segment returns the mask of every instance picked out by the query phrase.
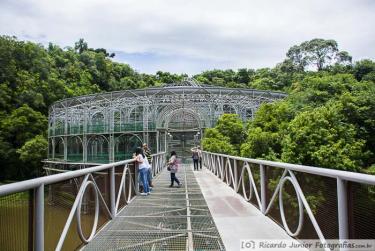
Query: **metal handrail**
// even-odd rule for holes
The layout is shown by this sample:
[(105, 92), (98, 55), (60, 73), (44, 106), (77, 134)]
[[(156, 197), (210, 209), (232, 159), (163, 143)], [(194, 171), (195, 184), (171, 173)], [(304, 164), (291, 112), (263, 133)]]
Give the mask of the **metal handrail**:
[[(77, 216), (78, 228), (78, 232), (79, 236), (84, 243), (87, 243), (93, 239), (97, 232), (98, 217), (99, 211), (99, 202), (103, 203), (105, 210), (112, 220), (118, 215), (120, 196), (127, 197), (126, 202), (129, 203), (132, 191), (128, 191), (128, 195), (125, 194), (125, 186), (127, 185), (130, 189), (134, 188), (137, 193), (137, 179), (130, 178), (130, 183), (126, 185), (126, 175), (132, 175), (128, 165), (136, 161), (133, 159), (126, 160), (97, 166), (74, 171), (70, 171), (63, 173), (17, 182), (0, 186), (0, 196), (4, 196), (33, 189), (35, 192), (35, 208), (34, 213), (35, 223), (34, 246), (34, 250), (44, 250), (44, 186), (79, 177), (84, 177), (67, 220), (64, 227), (55, 250), (61, 250), (74, 216)], [(87, 239), (83, 234), (80, 221), (82, 200), (88, 186), (92, 186), (95, 196), (95, 217), (94, 222), (90, 236)], [(105, 170), (109, 171), (109, 182), (110, 186), (109, 193), (109, 201), (108, 206), (92, 174)], [(155, 154), (151, 155), (152, 159), (152, 167), (154, 175), (158, 174), (165, 166), (165, 152)], [(117, 198), (115, 188), (115, 167), (123, 166), (121, 182), (120, 183)]]
[(27, 190), (36, 188), (42, 184), (47, 185), (60, 182), (66, 180), (79, 177), (88, 174), (101, 171), (108, 169), (112, 167), (119, 166), (135, 162), (133, 160), (125, 160), (108, 164), (104, 164), (99, 166), (91, 167), (79, 170), (70, 171), (63, 173), (46, 176), (23, 181), (2, 185), (0, 187), (0, 196), (3, 196)]
[(375, 185), (375, 175), (345, 171), (341, 170), (310, 166), (271, 161), (256, 159), (228, 155), (224, 154), (214, 153), (203, 151), (204, 153), (215, 154), (213, 155), (229, 158), (236, 160), (248, 162), (255, 164), (263, 165), (273, 167), (282, 168), (286, 168), (290, 170), (312, 174), (323, 176), (325, 177), (338, 178), (349, 181), (371, 185)]
[[(370, 185), (375, 185), (375, 176), (367, 174), (309, 166), (278, 162), (234, 156), (203, 151), (202, 157), (204, 165), (219, 178), (233, 188), (236, 192), (240, 192), (240, 184), (242, 184), (243, 197), (249, 202), (254, 192), (260, 210), (265, 216), (269, 213), (275, 201), (277, 196), (279, 196), (279, 203), (280, 215), (284, 228), (288, 235), (294, 237), (298, 235), (303, 227), (304, 216), (304, 209), (305, 209), (319, 238), (322, 243), (326, 243), (325, 238), (318, 224), (306, 198), (299, 184), (294, 172), (299, 172), (322, 176), (336, 179), (337, 185), (337, 204), (338, 216), (339, 236), (340, 242), (349, 239), (349, 226), (347, 188), (347, 181)], [(290, 230), (285, 218), (283, 202), (283, 190), (284, 184), (289, 181), (292, 184), (297, 194), (299, 213), (299, 220), (297, 228), (294, 233)], [(267, 192), (267, 183), (266, 166), (271, 167), (284, 169), (277, 186), (268, 204), (266, 196)], [(253, 176), (251, 164), (259, 165), (260, 177), (260, 192), (259, 194)], [(245, 172), (247, 172), (250, 191), (249, 197), (245, 189)], [(243, 166), (239, 167), (236, 161), (243, 161)], [(231, 161), (233, 159), (233, 166)]]

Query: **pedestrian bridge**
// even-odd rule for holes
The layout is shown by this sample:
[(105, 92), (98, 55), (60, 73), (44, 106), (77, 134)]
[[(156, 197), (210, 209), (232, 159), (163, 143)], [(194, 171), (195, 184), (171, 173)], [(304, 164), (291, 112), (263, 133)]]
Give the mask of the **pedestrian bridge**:
[(152, 165), (154, 177), (154, 188), (150, 196), (138, 196), (137, 171), (133, 160), (127, 160), (0, 186), (0, 201), (2, 209), (0, 216), (0, 245), (3, 250), (71, 250), (75, 249), (94, 250), (239, 250), (244, 244), (256, 240), (285, 240), (297, 243), (302, 239), (316, 239), (321, 243), (326, 243), (330, 239), (375, 239), (374, 222), (375, 215), (368, 202), (374, 199), (372, 192), (375, 184), (375, 177), (370, 175), (313, 167), (244, 158), (203, 152), (203, 170), (193, 171), (192, 164), (182, 164), (177, 175), (183, 185), (179, 188), (169, 188), (169, 174), (166, 168), (166, 153), (160, 153), (153, 155)]

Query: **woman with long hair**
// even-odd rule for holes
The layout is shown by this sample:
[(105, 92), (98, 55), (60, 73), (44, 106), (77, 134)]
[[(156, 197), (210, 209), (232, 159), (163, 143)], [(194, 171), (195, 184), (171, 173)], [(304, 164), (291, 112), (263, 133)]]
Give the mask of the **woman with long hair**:
[(138, 169), (140, 177), (141, 182), (143, 185), (143, 192), (140, 194), (145, 196), (150, 194), (150, 191), (148, 181), (148, 171), (149, 165), (147, 160), (142, 149), (143, 148), (138, 147), (135, 152), (135, 160), (137, 164), (138, 162)]
[(173, 187), (174, 183), (175, 180), (178, 185), (178, 187), (181, 187), (181, 183), (180, 182), (176, 176), (176, 174), (178, 171), (178, 164), (177, 155), (175, 151), (172, 151), (171, 154), (171, 156), (169, 160), (168, 164), (170, 171), (171, 185), (168, 187)]

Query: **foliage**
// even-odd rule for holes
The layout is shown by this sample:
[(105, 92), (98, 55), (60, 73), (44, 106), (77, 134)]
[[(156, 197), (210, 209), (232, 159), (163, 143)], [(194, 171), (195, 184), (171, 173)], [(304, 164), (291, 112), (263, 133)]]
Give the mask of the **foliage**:
[(203, 140), (202, 141), (202, 145), (204, 150), (212, 152), (228, 154), (229, 155), (234, 155), (236, 154), (236, 150), (235, 150), (233, 145), (230, 144), (230, 138), (222, 135), (216, 128), (209, 128), (205, 130), (205, 136)]
[(363, 152), (365, 141), (361, 139), (356, 139), (356, 131), (354, 126), (345, 122), (345, 119), (341, 112), (341, 108), (339, 104), (329, 103), (327, 105), (313, 110), (300, 113), (295, 118), (288, 126), (288, 134), (284, 139), (282, 143), (283, 147), (282, 160), (286, 162), (331, 168), (354, 171), (359, 171), (362, 164), (362, 159), (366, 157), (366, 153)]
[(35, 137), (34, 136), (45, 132), (47, 128), (47, 120), (45, 116), (39, 112), (35, 111), (27, 105), (23, 105), (23, 106), (12, 111), (11, 115), (2, 120), (1, 127), (1, 132), (4, 138), (9, 140), (16, 148), (20, 147), (27, 141)]
[[(26, 150), (31, 143), (39, 149), (33, 149), (38, 153), (46, 152), (41, 143), (40, 139), (29, 142), (37, 135), (46, 135), (48, 107), (54, 102), (64, 98), (106, 91), (143, 88), (150, 86), (154, 86), (179, 80), (186, 76), (162, 72), (152, 75), (138, 73), (127, 64), (117, 63), (111, 60), (115, 55), (102, 48), (95, 49), (90, 47), (84, 39), (79, 39), (74, 46), (63, 49), (51, 43), (46, 48), (42, 45), (18, 40), (14, 37), (0, 36), (0, 152), (0, 159), (1, 169), (0, 179), (21, 179), (33, 176), (24, 161), (19, 158), (25, 158), (25, 152), (19, 149)], [(39, 160), (45, 158), (45, 154), (39, 155)]]
[[(252, 72), (248, 79), (248, 86), (254, 88), (277, 90), (283, 90), (289, 93), (287, 98), (281, 101), (268, 104), (262, 104), (257, 111), (253, 120), (248, 123), (246, 131), (247, 137), (240, 147), (242, 156), (250, 158), (259, 158), (343, 170), (375, 174), (375, 62), (368, 60), (364, 60), (351, 64), (351, 56), (346, 52), (339, 52), (336, 41), (316, 39), (292, 47), (289, 51), (285, 60), (272, 69), (260, 69)], [(303, 191), (310, 207), (314, 214), (327, 215), (326, 206), (332, 185), (328, 180), (317, 176), (295, 172), (298, 182), (303, 185)], [(298, 207), (294, 194), (294, 190), (286, 185), (283, 192), (286, 213), (290, 216), (292, 225), (296, 226)], [(361, 197), (358, 201), (370, 200), (373, 205), (374, 189), (362, 187), (353, 192)], [(268, 172), (268, 188), (273, 192), (279, 182), (281, 173), (275, 170)], [(221, 152), (221, 147), (215, 147), (208, 144), (219, 144), (219, 141), (209, 141), (206, 133), (204, 142), (205, 150)], [(225, 71), (224, 77), (233, 81), (238, 72)], [(211, 73), (207, 83), (215, 79), (215, 75)], [(233, 131), (228, 127), (229, 132), (225, 133), (230, 135)], [(223, 79), (219, 85), (226, 85)], [(367, 209), (360, 212), (367, 215)], [(314, 68), (319, 71), (310, 71)], [(200, 75), (206, 77), (207, 73)]]
[(353, 69), (353, 73), (355, 77), (358, 81), (361, 81), (362, 79), (366, 79), (365, 80), (370, 78), (375, 79), (369, 76), (373, 75), (375, 72), (375, 62), (374, 62), (370, 60), (366, 59), (364, 60), (358, 61), (355, 65)]
[(352, 91), (353, 89), (358, 83), (354, 77), (350, 74), (337, 74), (333, 75), (327, 72), (321, 72), (323, 73), (310, 74), (306, 76), (303, 80), (294, 84), (291, 88), (291, 93), (290, 102), (295, 106), (301, 108), (304, 106), (316, 107), (325, 104), (328, 100), (337, 98), (345, 92)]
[[(232, 88), (249, 88), (284, 91), (290, 95), (284, 101), (261, 105), (256, 114), (254, 120), (245, 126), (235, 115), (223, 115), (214, 129), (207, 129), (202, 143), (206, 150), (230, 154), (240, 154), (247, 157), (289, 161), (299, 163), (366, 172), (371, 169), (375, 162), (375, 90), (375, 62), (366, 59), (351, 64), (351, 56), (346, 52), (339, 51), (337, 41), (320, 39), (314, 39), (291, 47), (283, 61), (272, 68), (227, 70), (214, 69), (197, 74), (193, 77), (202, 84), (221, 86)], [(72, 47), (62, 48), (51, 43), (47, 47), (8, 36), (0, 36), (0, 180), (29, 178), (36, 174), (33, 170), (45, 156), (45, 150), (48, 108), (53, 102), (64, 98), (100, 92), (156, 86), (181, 80), (188, 75), (158, 71), (155, 75), (139, 73), (126, 64), (118, 63), (111, 59), (116, 55), (103, 48), (90, 48), (85, 40), (81, 39)]]
[(247, 139), (245, 143), (241, 145), (241, 156), (247, 157), (258, 158), (264, 158), (270, 160), (276, 160), (277, 156), (274, 150), (277, 144), (280, 144), (278, 134), (270, 132), (264, 131), (259, 127), (249, 131)]
[(292, 105), (288, 102), (282, 101), (264, 104), (259, 108), (253, 121), (249, 123), (247, 134), (247, 138), (245, 142), (241, 147), (241, 156), (255, 158), (263, 158), (275, 160), (279, 159), (281, 154), (281, 142), (287, 132), (288, 123), (294, 118), (294, 113)]
[(345, 51), (339, 51), (337, 42), (334, 40), (317, 39), (319, 38), (304, 42), (299, 45), (292, 46), (287, 53), (287, 57), (295, 66), (299, 70), (304, 70), (307, 66), (314, 67), (319, 71), (334, 63), (344, 64), (351, 63), (352, 57)]
[(21, 148), (17, 150), (17, 152), (20, 156), (20, 160), (26, 165), (30, 173), (37, 172), (40, 167), (40, 160), (45, 158), (47, 150), (48, 144), (47, 139), (46, 141), (45, 136), (41, 135), (38, 135), (32, 139), (27, 141)]
[(308, 72), (302, 80), (295, 83), (291, 86), (288, 98), (271, 104), (264, 104), (259, 108), (253, 121), (249, 123), (247, 133), (248, 137), (241, 147), (241, 155), (246, 157), (267, 159), (354, 171), (365, 172), (367, 168), (374, 163), (375, 129), (375, 87), (373, 83), (364, 81), (358, 82), (352, 74), (346, 73), (333, 74), (328, 72)]
[(215, 128), (219, 131), (218, 132), (224, 136), (229, 138), (230, 142), (234, 147), (238, 149), (242, 142), (243, 142), (245, 134), (244, 133), (244, 126), (242, 121), (237, 114), (223, 114), (218, 120), (218, 121)]

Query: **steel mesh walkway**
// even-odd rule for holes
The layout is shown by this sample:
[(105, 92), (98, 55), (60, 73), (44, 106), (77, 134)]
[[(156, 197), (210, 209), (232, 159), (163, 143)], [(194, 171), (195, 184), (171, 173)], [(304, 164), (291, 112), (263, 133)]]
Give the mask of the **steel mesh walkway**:
[(85, 247), (85, 250), (199, 250), (225, 250), (224, 246), (211, 215), (208, 207), (193, 173), (191, 165), (183, 165), (177, 176), (184, 185), (180, 188), (169, 188), (170, 183), (169, 172), (165, 170), (157, 177), (153, 181), (155, 186), (151, 195), (146, 197), (138, 196), (112, 221)]

